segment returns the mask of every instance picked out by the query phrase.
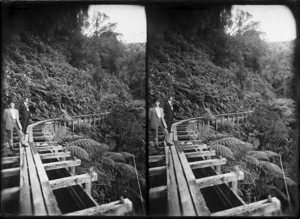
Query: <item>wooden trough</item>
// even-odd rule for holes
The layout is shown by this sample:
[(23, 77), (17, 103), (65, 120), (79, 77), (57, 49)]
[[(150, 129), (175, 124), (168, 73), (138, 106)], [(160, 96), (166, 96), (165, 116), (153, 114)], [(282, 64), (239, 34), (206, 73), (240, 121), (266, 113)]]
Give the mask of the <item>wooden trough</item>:
[[(173, 124), (171, 136), (173, 140), (173, 146), (164, 146), (164, 152), (154, 156), (150, 156), (148, 160), (149, 164), (149, 185), (150, 183), (149, 198), (150, 214), (155, 215), (182, 216), (265, 216), (280, 215), (281, 204), (279, 200), (275, 197), (253, 203), (247, 204), (237, 195), (237, 186), (238, 180), (244, 180), (244, 173), (236, 167), (235, 172), (225, 173), (221, 174), (221, 166), (226, 164), (226, 159), (221, 157), (217, 157), (215, 151), (211, 150), (199, 140), (186, 140), (187, 131), (192, 136), (192, 130), (188, 130), (188, 121), (196, 121), (202, 118), (193, 118)], [(250, 112), (245, 113), (225, 114), (218, 117), (213, 123), (218, 125), (220, 119), (224, 119), (238, 123), (246, 120)]]
[[(35, 123), (28, 126), (28, 133), (25, 139), (29, 147), (23, 147), (20, 142), (13, 155), (9, 157), (3, 157), (1, 161), (2, 165), (1, 174), (2, 183), (1, 194), (1, 212), (3, 216), (32, 216), (55, 215), (64, 215), (68, 216), (73, 215), (128, 215), (132, 210), (132, 202), (128, 199), (124, 199), (102, 205), (98, 205), (91, 195), (92, 182), (97, 180), (97, 175), (92, 169), (87, 173), (79, 175), (75, 175), (75, 167), (81, 165), (81, 160), (73, 156), (60, 145), (53, 141), (54, 128), (64, 124), (58, 119), (54, 119)], [(43, 131), (46, 137), (40, 133)], [(36, 138), (40, 142), (35, 142)]]

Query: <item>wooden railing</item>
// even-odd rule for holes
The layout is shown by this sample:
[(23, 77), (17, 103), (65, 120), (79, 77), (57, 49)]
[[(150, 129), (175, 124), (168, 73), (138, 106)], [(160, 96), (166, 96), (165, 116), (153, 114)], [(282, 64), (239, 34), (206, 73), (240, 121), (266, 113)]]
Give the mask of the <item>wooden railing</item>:
[(246, 121), (248, 118), (253, 112), (254, 111), (247, 111), (245, 112), (240, 112), (234, 113), (222, 114), (214, 115), (214, 119), (209, 119), (206, 117), (196, 117), (183, 120), (174, 123), (171, 128), (171, 132), (174, 134), (171, 136), (173, 140), (178, 140), (177, 136), (175, 132), (177, 132), (177, 126), (184, 124), (189, 123), (189, 130), (193, 131), (197, 131), (200, 124), (201, 125), (208, 125), (212, 126), (217, 130), (219, 124), (223, 123), (224, 122), (231, 122), (233, 125), (241, 123)]

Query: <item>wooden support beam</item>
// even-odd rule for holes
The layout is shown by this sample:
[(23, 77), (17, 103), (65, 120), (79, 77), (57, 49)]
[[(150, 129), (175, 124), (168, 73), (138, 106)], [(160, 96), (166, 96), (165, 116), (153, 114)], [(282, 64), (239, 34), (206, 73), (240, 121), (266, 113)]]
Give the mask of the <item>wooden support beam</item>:
[(274, 197), (269, 200), (267, 199), (252, 203), (240, 206), (222, 211), (217, 212), (212, 214), (211, 216), (276, 216), (280, 215), (281, 204), (279, 200), (275, 197)]
[(177, 186), (177, 182), (175, 176), (175, 172), (173, 160), (170, 147), (165, 147), (166, 163), (167, 171), (166, 169), (167, 181), (167, 190), (168, 210), (168, 215), (171, 216), (177, 216), (181, 214), (181, 212), (179, 200), (179, 196)]
[(183, 151), (192, 150), (201, 150), (199, 151), (206, 149), (207, 149), (207, 145), (203, 144), (204, 145), (192, 145), (182, 146), (184, 145), (180, 146)]
[(20, 171), (20, 168), (18, 167), (14, 167), (16, 168), (9, 168), (1, 170), (1, 177), (8, 177), (12, 176), (19, 175)]
[(220, 159), (214, 159), (199, 161), (191, 162), (189, 163), (192, 169), (203, 168), (207, 167), (211, 167), (219, 165), (223, 165), (226, 164), (226, 159), (224, 158)]
[(18, 156), (13, 156), (11, 157), (5, 157), (1, 158), (1, 164), (7, 164), (16, 163), (20, 161), (20, 157)]
[(86, 183), (90, 181), (96, 181), (97, 179), (97, 175), (95, 172), (92, 177), (90, 174), (85, 174), (73, 176), (61, 178), (49, 181), (51, 186), (53, 190), (62, 188), (69, 187), (75, 185), (82, 184)]
[(61, 146), (43, 146), (39, 147), (36, 147), (37, 151), (39, 151), (39, 152), (41, 151), (58, 150), (56, 151), (61, 150), (64, 148)]
[(158, 199), (166, 195), (167, 195), (167, 187), (165, 184), (164, 186), (160, 186), (152, 188), (151, 187), (149, 193), (150, 199)]
[(75, 166), (79, 166), (81, 165), (81, 161), (80, 159), (76, 159), (76, 160), (63, 161), (48, 163), (43, 164), (43, 165), (45, 169), (46, 170), (50, 170), (64, 168)]
[(78, 215), (85, 216), (122, 216), (127, 214), (131, 212), (133, 208), (132, 206), (132, 202), (128, 199), (127, 198), (122, 201), (116, 201), (106, 204), (101, 205), (74, 212), (66, 214), (63, 215), (66, 216), (80, 216)]
[(241, 170), (238, 174), (234, 173), (235, 172), (218, 175), (211, 176), (202, 178), (196, 179), (196, 181), (200, 189), (221, 184), (244, 179), (244, 174)]
[(71, 157), (71, 152), (67, 151), (69, 152), (64, 152), (52, 153), (40, 154), (40, 158), (43, 160), (57, 158), (64, 158)]
[(149, 168), (149, 175), (150, 177), (153, 176), (161, 175), (166, 173), (166, 166), (160, 166), (162, 167), (157, 167)]
[(207, 151), (195, 152), (191, 152), (185, 153), (187, 159), (188, 158), (195, 158), (204, 157), (211, 156), (215, 156), (216, 154), (215, 150), (211, 150), (213, 151)]
[(149, 163), (153, 163), (160, 162), (165, 160), (165, 155), (157, 155), (155, 156), (150, 156), (148, 157), (148, 161)]
[(58, 141), (49, 141), (45, 142), (36, 142), (34, 143), (35, 147), (50, 146), (54, 146), (58, 144)]
[(12, 188), (8, 188), (1, 190), (1, 202), (5, 202), (10, 200), (17, 196), (19, 194), (20, 190), (20, 188), (18, 187), (10, 187)]

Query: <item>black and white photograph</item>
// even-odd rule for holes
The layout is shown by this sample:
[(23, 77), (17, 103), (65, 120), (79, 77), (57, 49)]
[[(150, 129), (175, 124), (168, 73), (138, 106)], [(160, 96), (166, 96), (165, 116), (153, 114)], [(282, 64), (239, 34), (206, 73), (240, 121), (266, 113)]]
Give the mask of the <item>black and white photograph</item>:
[(145, 215), (146, 211), (145, 197), (146, 193), (146, 115), (145, 105), (146, 85), (146, 16), (144, 7), (136, 5), (90, 5), (78, 3), (66, 4), (31, 2), (5, 2), (3, 14), (3, 39), (2, 44), (3, 70), (2, 74), (1, 173), (1, 215), (6, 217), (27, 216), (51, 216), (55, 215), (76, 216), (96, 215), (101, 216), (130, 216)]
[(163, 4), (147, 8), (148, 38), (148, 121), (149, 137), (148, 141), (149, 159), (149, 215), (183, 216), (296, 216), (298, 211), (298, 175), (296, 97), (297, 93), (296, 78), (296, 21), (290, 8), (283, 5), (202, 5), (177, 3)]
[(276, 217), (299, 218), (299, 90), (299, 18), (300, 6), (298, 0), (239, 1), (219, 0), (133, 0), (113, 1), (95, 0), (90, 1), (76, 0), (38, 0), (34, 1), (4, 0), (1, 4), (2, 13), (1, 50), (1, 210), (0, 215), (5, 218), (51, 216), (100, 217), (113, 216), (145, 218), (176, 217)]

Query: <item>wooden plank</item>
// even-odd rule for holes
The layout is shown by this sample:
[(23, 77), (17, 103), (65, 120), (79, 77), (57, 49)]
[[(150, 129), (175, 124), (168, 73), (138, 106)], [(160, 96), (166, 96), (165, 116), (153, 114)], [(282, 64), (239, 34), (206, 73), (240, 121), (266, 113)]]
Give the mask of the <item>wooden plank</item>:
[(41, 146), (43, 147), (38, 147), (36, 148), (38, 152), (39, 151), (46, 151), (57, 150), (61, 150), (64, 148), (61, 146)]
[(239, 173), (240, 174), (233, 173), (235, 172), (218, 175), (210, 176), (202, 178), (196, 179), (196, 181), (200, 189), (208, 187), (222, 184), (231, 182), (236, 180), (240, 180), (244, 179), (244, 174), (241, 170)]
[(275, 197), (273, 197), (269, 202), (268, 199), (267, 199), (252, 203), (240, 206), (222, 211), (217, 212), (212, 214), (211, 216), (270, 216), (279, 215), (281, 207), (281, 204), (279, 200)]
[(176, 171), (176, 180), (177, 178), (179, 192), (181, 205), (182, 207), (182, 215), (185, 216), (195, 216), (196, 214), (192, 199), (186, 179), (180, 162), (178, 157), (177, 152), (174, 146), (171, 146), (171, 152), (174, 164), (174, 167)]
[(16, 168), (9, 168), (1, 170), (1, 177), (8, 177), (18, 175), (20, 174), (20, 168), (18, 167), (14, 167)]
[(76, 160), (63, 161), (48, 163), (43, 164), (43, 165), (45, 169), (46, 170), (50, 170), (64, 168), (75, 166), (80, 166), (81, 164), (81, 160), (79, 159), (74, 159)]
[(209, 216), (210, 214), (210, 212), (206, 205), (204, 198), (200, 191), (196, 182), (195, 177), (182, 149), (179, 147), (178, 142), (175, 142), (175, 146), (178, 153), (178, 155), (182, 164), (189, 187), (189, 189), (192, 199), (196, 213), (199, 216)]
[(20, 167), (21, 171), (20, 178), (20, 200), (19, 198), (20, 214), (23, 215), (33, 215), (33, 209), (31, 201), (30, 185), (27, 158), (26, 152), (24, 147), (21, 147), (20, 150)]
[(14, 198), (19, 194), (20, 190), (20, 188), (18, 187), (10, 187), (12, 188), (8, 188), (1, 190), (1, 202), (5, 202), (10, 200)]
[(33, 143), (35, 144), (35, 147), (48, 146), (53, 146), (57, 145), (58, 147), (57, 143), (58, 145), (58, 141), (49, 141), (45, 142), (37, 142)]
[(149, 193), (150, 199), (158, 199), (165, 196), (167, 193), (167, 186), (163, 185), (165, 186), (160, 186), (152, 188), (150, 188)]
[(151, 163), (160, 162), (164, 160), (165, 159), (165, 155), (157, 155), (155, 156), (149, 156), (148, 158), (148, 162)]
[[(27, 157), (28, 166), (30, 183), (31, 183), (32, 198), (33, 206), (33, 214), (36, 215), (47, 215), (47, 210), (45, 204), (43, 195), (42, 191), (41, 186), (36, 168), (36, 166), (34, 162), (33, 155), (32, 155), (30, 147), (26, 147), (25, 150)], [(23, 189), (22, 187), (21, 190)]]
[(165, 146), (166, 163), (167, 171), (166, 169), (167, 183), (167, 188), (168, 208), (168, 215), (171, 216), (177, 216), (181, 215), (181, 210), (179, 200), (178, 188), (177, 184), (176, 175), (174, 167), (173, 159), (171, 153), (170, 147), (168, 145), (166, 148)]
[(89, 174), (81, 174), (83, 175), (78, 175), (74, 176), (66, 177), (53, 180), (50, 181), (50, 184), (53, 190), (62, 188), (69, 187), (75, 185), (82, 184), (86, 183), (90, 181), (96, 181), (97, 179), (97, 174), (94, 174), (93, 176)]
[(33, 143), (30, 143), (31, 148), (34, 160), (37, 168), (37, 172), (40, 180), (42, 191), (43, 196), (45, 201), (46, 208), (48, 213), (48, 215), (61, 215), (61, 212), (58, 206), (58, 204), (55, 197), (49, 182), (49, 180), (44, 168), (43, 169), (43, 165), (38, 153)]
[(112, 216), (121, 216), (126, 215), (132, 211), (133, 207), (132, 208), (132, 203), (129, 199), (125, 198), (123, 201), (123, 203), (119, 201), (115, 201), (107, 204), (100, 205), (82, 210), (66, 214), (63, 215), (65, 216)]
[(223, 159), (214, 159), (199, 161), (191, 162), (189, 163), (192, 169), (203, 168), (207, 167), (211, 167), (219, 165), (223, 165), (226, 164), (226, 158), (221, 158)]
[(57, 158), (64, 158), (71, 157), (71, 152), (67, 151), (69, 152), (64, 152), (52, 153), (40, 154), (40, 158), (43, 160)]
[(207, 145), (190, 145), (186, 146), (180, 146), (182, 150), (186, 151), (189, 150), (203, 150), (208, 148)]
[(185, 153), (186, 158), (196, 158), (203, 157), (212, 156), (216, 156), (216, 154), (215, 150), (211, 150), (213, 151), (207, 151), (195, 152), (191, 152)]
[(149, 175), (150, 177), (153, 176), (161, 175), (166, 173), (166, 167), (164, 166), (160, 166), (162, 167), (157, 167), (149, 168)]
[(1, 164), (7, 164), (18, 163), (20, 161), (20, 157), (18, 156), (13, 156), (11, 157), (5, 157), (1, 158)]

